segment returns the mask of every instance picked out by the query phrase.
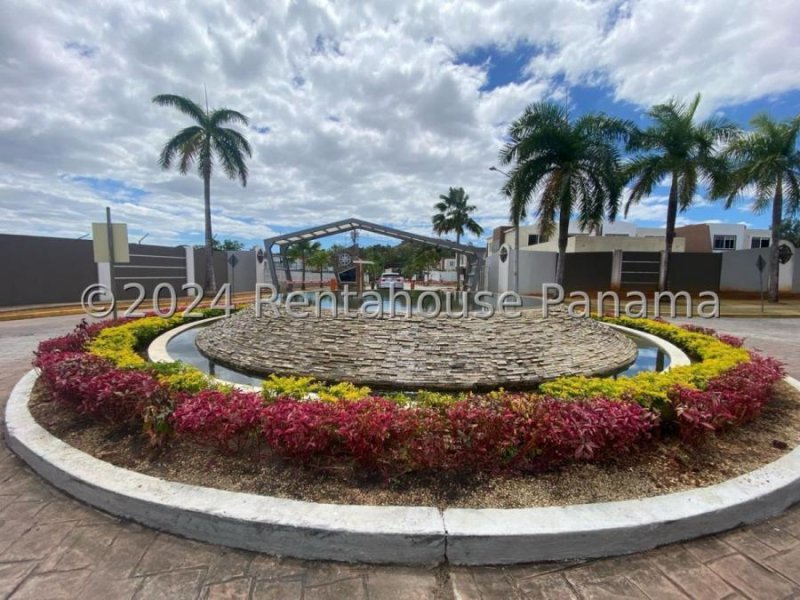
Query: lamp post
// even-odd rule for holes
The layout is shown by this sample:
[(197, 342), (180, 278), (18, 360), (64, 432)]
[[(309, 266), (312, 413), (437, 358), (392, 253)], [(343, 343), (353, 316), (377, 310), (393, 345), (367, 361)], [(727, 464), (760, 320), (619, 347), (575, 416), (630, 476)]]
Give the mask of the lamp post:
[[(520, 230), (520, 223), (517, 215), (513, 215), (512, 221), (515, 229), (514, 240), (514, 258), (513, 281), (513, 291), (518, 294), (519, 292), (519, 264)], [(497, 172), (507, 177), (510, 177), (509, 173), (499, 169), (494, 166), (490, 166), (488, 170)]]

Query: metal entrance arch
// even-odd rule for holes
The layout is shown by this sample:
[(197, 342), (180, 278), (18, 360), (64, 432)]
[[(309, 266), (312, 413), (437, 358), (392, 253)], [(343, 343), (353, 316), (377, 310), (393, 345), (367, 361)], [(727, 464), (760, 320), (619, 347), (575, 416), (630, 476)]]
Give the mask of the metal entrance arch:
[(294, 243), (306, 240), (313, 240), (358, 229), (393, 238), (455, 251), (467, 257), (467, 266), (466, 285), (472, 292), (483, 288), (483, 276), (486, 253), (486, 249), (454, 242), (444, 239), (420, 235), (354, 218), (350, 218), (265, 239), (264, 243), (267, 265), (272, 284), (278, 285), (277, 269), (273, 249), (277, 246), (288, 284), (292, 282), (287, 255), (288, 247)]

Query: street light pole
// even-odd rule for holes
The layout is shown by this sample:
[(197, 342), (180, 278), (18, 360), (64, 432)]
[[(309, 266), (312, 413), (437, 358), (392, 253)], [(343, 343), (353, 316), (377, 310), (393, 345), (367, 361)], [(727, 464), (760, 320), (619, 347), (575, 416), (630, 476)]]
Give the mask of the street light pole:
[[(513, 291), (518, 294), (519, 292), (519, 258), (520, 236), (520, 223), (517, 215), (513, 215), (512, 219), (512, 223), (514, 226), (515, 231), (514, 238), (514, 257), (513, 280)], [(506, 172), (501, 170), (494, 166), (492, 166), (488, 169), (503, 174), (508, 178), (510, 175)]]

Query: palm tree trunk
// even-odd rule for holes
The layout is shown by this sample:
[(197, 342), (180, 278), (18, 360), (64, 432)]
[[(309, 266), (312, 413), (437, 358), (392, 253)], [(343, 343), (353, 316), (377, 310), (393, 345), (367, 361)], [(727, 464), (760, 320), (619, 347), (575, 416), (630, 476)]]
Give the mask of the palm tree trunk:
[(779, 240), (780, 228), (783, 211), (783, 200), (782, 177), (779, 175), (777, 180), (772, 209), (771, 235), (769, 261), (769, 273), (768, 294), (770, 302), (777, 303), (779, 300)]
[(304, 253), (301, 258), (302, 259), (301, 276), (301, 290), (305, 291), (306, 287), (305, 288), (306, 278), (306, 258), (305, 253)]
[(217, 289), (215, 275), (213, 265), (213, 236), (211, 218), (210, 183), (210, 171), (205, 171), (203, 175), (204, 185), (204, 202), (205, 224), (205, 283), (204, 288), (206, 293), (215, 293)]
[(659, 291), (667, 291), (669, 288), (669, 274), (671, 257), (675, 233), (675, 228), (678, 205), (678, 180), (677, 173), (673, 172), (669, 196), (665, 235), (665, 250), (661, 258), (658, 287)]
[(564, 280), (566, 256), (566, 252), (569, 234), (569, 224), (571, 211), (562, 205), (559, 212), (559, 228), (558, 251), (558, 255), (556, 273), (556, 283), (563, 287)]

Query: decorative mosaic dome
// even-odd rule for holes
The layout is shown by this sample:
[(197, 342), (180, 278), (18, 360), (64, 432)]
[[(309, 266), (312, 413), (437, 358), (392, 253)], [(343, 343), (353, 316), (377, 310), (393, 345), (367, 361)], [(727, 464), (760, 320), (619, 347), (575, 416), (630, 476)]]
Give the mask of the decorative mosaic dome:
[(637, 348), (631, 339), (606, 325), (589, 318), (569, 317), (564, 310), (552, 311), (546, 318), (537, 310), (525, 310), (519, 318), (497, 315), (488, 319), (473, 316), (462, 318), (385, 317), (377, 318), (324, 314), (299, 319), (265, 313), (258, 318), (251, 307), (210, 325), (198, 334), (196, 343), (202, 354), (220, 364), (246, 373), (309, 376), (328, 382), (347, 381), (380, 389), (486, 390), (501, 387), (508, 389), (532, 388), (543, 381), (566, 375), (604, 375), (620, 370), (636, 360)]

